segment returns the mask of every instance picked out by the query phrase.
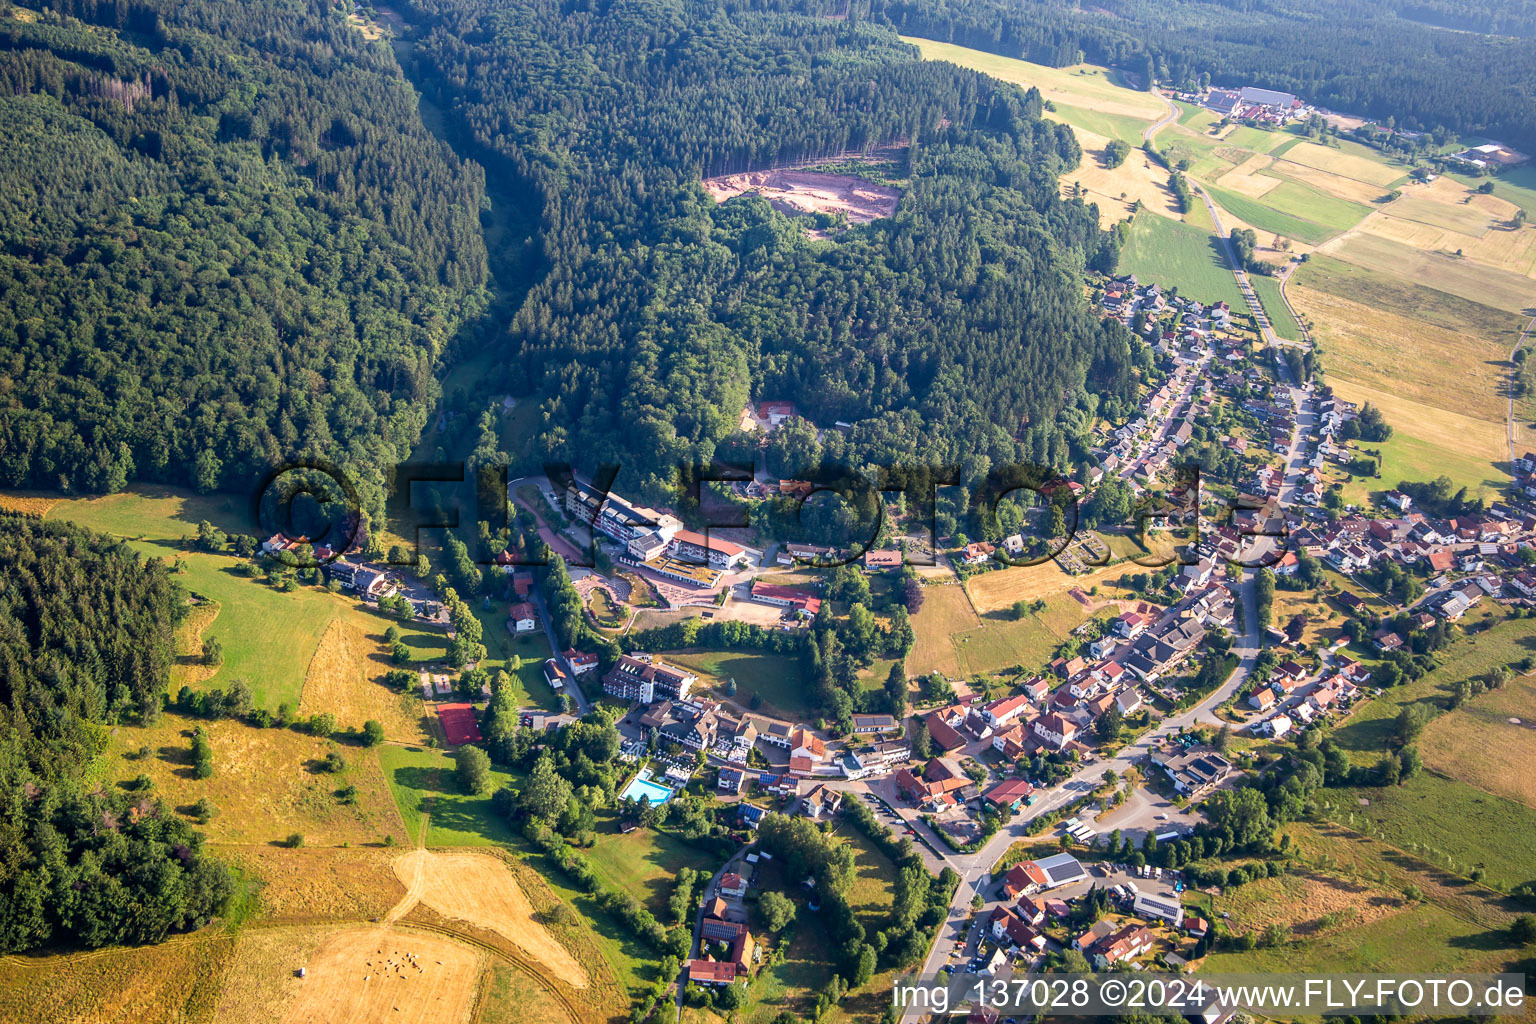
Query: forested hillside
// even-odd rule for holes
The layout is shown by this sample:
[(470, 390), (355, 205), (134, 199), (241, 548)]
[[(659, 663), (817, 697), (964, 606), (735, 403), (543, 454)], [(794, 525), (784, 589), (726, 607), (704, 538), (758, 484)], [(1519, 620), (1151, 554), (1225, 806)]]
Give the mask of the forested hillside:
[(484, 185), (478, 167), (462, 163), (420, 124), (414, 96), (383, 44), (368, 43), (330, 3), (261, 0), (54, 0), (38, 10), (0, 6), (0, 485), (110, 492), (134, 477), (213, 488), (248, 488), (263, 468), (304, 452), (355, 466), (371, 507), (380, 507), (377, 467), (409, 451), (429, 413), (441, 357), (460, 321), (481, 302), (487, 272), (478, 216)]
[(202, 837), (150, 795), (107, 788), (86, 780), (86, 769), (103, 743), (102, 727), (122, 716), (157, 716), (173, 653), (173, 627), (183, 598), (161, 562), (145, 563), (125, 546), (74, 527), (0, 515), (0, 952), (56, 943), (145, 942), (206, 922), (227, 897), (232, 886), (224, 867), (201, 856)]
[(1089, 5), (1063, 0), (871, 0), (866, 12), (876, 21), (896, 26), (902, 33), (936, 39), (1057, 66), (1086, 61), (1116, 66), (1175, 83), (1194, 82), (1207, 73), (1216, 85), (1257, 85), (1291, 91), (1325, 107), (1397, 121), (1401, 126), (1491, 134), (1529, 151), (1536, 147), (1536, 40), (1536, 9), (1526, 0), (1290, 0), (1278, 4), (1238, 0), (1105, 0)]
[[(1099, 402), (1129, 398), (1128, 335), (1087, 315), (1079, 281), (1085, 264), (1113, 267), (1118, 245), (1082, 203), (1060, 201), (1055, 177), (1081, 156), (1069, 129), (1040, 119), (1040, 98), (957, 67), (920, 61), (916, 52), (875, 27), (796, 13), (795, 3), (674, 0), (613, 5), (496, 0), (420, 0), (408, 17), (417, 27), (415, 80), (438, 89), (484, 143), (506, 153), (542, 196), (548, 273), (511, 325), (517, 356), (509, 382), (542, 398), (545, 427), (534, 450), (586, 466), (607, 458), (627, 466), (619, 485), (659, 498), (679, 460), (706, 458), (732, 432), (747, 398), (791, 398), (817, 425), (852, 422), (849, 435), (829, 434), (826, 455), (851, 462), (962, 461), (972, 470), (1021, 457), (1065, 466)], [(717, 207), (699, 185), (702, 176), (909, 143), (896, 215), (818, 242), (759, 198), (741, 198)]]

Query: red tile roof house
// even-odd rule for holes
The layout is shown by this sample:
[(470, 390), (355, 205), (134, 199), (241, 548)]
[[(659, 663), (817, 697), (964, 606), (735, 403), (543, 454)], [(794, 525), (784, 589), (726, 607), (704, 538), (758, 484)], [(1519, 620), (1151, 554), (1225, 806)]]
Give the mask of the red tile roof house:
[(826, 751), (824, 742), (803, 728), (797, 728), (792, 733), (790, 739), (790, 768), (792, 772), (809, 772), (826, 758)]
[(1146, 928), (1139, 925), (1129, 925), (1103, 940), (1093, 951), (1094, 964), (1101, 971), (1119, 962), (1132, 960), (1150, 950), (1153, 944), (1153, 936)]
[(1076, 736), (1078, 728), (1074, 722), (1053, 712), (1042, 716), (1033, 722), (1033, 730), (1043, 743), (1059, 749)]
[(1028, 781), (1020, 779), (1010, 779), (999, 783), (984, 794), (985, 803), (1012, 811), (1016, 811), (1022, 802), (1026, 802), (1034, 790)]

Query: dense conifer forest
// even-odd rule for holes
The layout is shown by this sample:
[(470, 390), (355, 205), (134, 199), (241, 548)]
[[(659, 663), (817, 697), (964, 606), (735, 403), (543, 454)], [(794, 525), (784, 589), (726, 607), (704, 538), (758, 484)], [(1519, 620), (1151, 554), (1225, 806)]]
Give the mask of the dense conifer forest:
[(128, 792), (86, 778), (86, 770), (105, 741), (104, 728), (121, 717), (158, 716), (173, 654), (173, 627), (185, 599), (161, 562), (144, 562), (124, 545), (72, 527), (0, 515), (0, 820), (0, 952), (47, 945), (149, 942), (206, 922), (228, 897), (233, 886), (223, 865), (202, 856), (202, 837), (150, 794)]
[(267, 466), (306, 453), (352, 466), (374, 509), (381, 505), (378, 467), (410, 451), (435, 399), (441, 360), (461, 321), (481, 303), (487, 274), (478, 218), (484, 184), (479, 166), (463, 163), (421, 125), (414, 95), (385, 47), (367, 42), (330, 4), (161, 0), (51, 0), (37, 13), (0, 2), (0, 471), (0, 485), (96, 492), (116, 490), (133, 478), (189, 484), (203, 490), (247, 488)]
[[(547, 273), (513, 321), (508, 384), (542, 399), (542, 430), (533, 450), (587, 465), (606, 459), (626, 465), (619, 484), (659, 500), (679, 461), (708, 460), (733, 431), (747, 399), (789, 398), (817, 425), (853, 424), (811, 455), (853, 464), (918, 461), (963, 462), (973, 478), (991, 463), (1023, 458), (1064, 467), (1072, 461), (1094, 412), (1131, 396), (1127, 333), (1088, 315), (1079, 283), (1085, 265), (1113, 269), (1118, 244), (1082, 202), (1060, 200), (1055, 176), (1081, 158), (1069, 129), (1040, 119), (1040, 96), (949, 65), (923, 62), (885, 29), (798, 12), (794, 3), (675, 0), (620, 4), (421, 0), (407, 17), (417, 26), (413, 79), (436, 86), (481, 142), (504, 153), (541, 196)], [(716, 205), (699, 184), (704, 176), (884, 147), (904, 145), (902, 198), (895, 215), (821, 241), (756, 197)]]
[[(1394, 119), (1402, 127), (1490, 135), (1529, 151), (1536, 144), (1536, 9), (1526, 0), (1287, 0), (1102, 0), (1091, 5), (1062, 0), (868, 0), (867, 16), (908, 34), (946, 41), (1060, 67), (1085, 60), (1134, 71), (1146, 87), (1152, 78), (1177, 84), (1198, 82), (1204, 74), (1216, 85), (1254, 85), (1291, 91), (1317, 104), (1344, 112)], [(824, 0), (828, 9), (845, 9), (842, 0)]]

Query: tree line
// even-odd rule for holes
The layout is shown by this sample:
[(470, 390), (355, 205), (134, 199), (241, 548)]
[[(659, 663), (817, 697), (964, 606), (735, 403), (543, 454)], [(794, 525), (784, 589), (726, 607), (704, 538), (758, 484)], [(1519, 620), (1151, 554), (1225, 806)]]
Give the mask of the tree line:
[(72, 526), (0, 514), (0, 826), (0, 951), (13, 952), (49, 945), (96, 946), (159, 941), (171, 933), (199, 927), (223, 907), (234, 887), (225, 866), (203, 853), (203, 836), (147, 792), (105, 787), (88, 772), (105, 741), (103, 729), (121, 720), (151, 720), (159, 715), (174, 650), (174, 630), (186, 599), (161, 561), (144, 561), (124, 544)]

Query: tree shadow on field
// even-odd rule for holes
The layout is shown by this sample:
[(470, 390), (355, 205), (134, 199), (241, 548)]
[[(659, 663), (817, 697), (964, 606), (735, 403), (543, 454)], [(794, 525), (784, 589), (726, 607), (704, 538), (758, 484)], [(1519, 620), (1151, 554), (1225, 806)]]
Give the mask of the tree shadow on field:
[(457, 790), (443, 785), (441, 777), (444, 773), (441, 769), (411, 766), (404, 766), (394, 769), (394, 780), (397, 785), (423, 794), (424, 799), (440, 794), (450, 794)]

